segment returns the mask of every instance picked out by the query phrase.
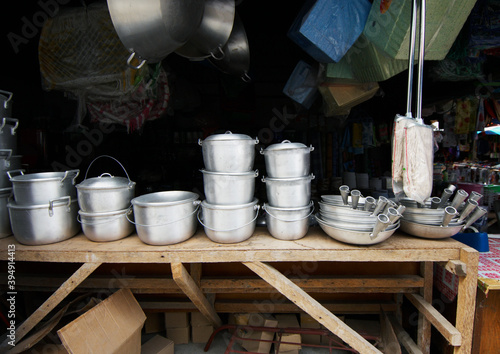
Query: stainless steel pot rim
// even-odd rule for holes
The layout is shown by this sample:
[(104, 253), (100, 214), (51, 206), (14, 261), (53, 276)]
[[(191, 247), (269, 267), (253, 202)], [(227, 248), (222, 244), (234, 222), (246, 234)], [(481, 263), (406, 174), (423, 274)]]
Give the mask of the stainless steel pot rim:
[(137, 183), (132, 181), (125, 177), (118, 177), (114, 176), (108, 177), (101, 177), (95, 177), (89, 178), (74, 186), (78, 189), (85, 190), (104, 190), (125, 189), (129, 189), (133, 188)]
[(315, 178), (316, 177), (312, 174), (311, 174), (307, 176), (293, 177), (282, 178), (270, 177), (263, 177), (262, 180), (264, 182), (284, 182), (305, 181), (309, 181)]
[(143, 195), (132, 199), (131, 202), (133, 206), (148, 207), (171, 206), (180, 204), (191, 203), (198, 199), (199, 195), (193, 192), (187, 191), (181, 191), (176, 190), (170, 191), (155, 192)]
[[(10, 201), (7, 205), (8, 209), (21, 210), (29, 210), (42, 209), (46, 209), (50, 208), (50, 203), (48, 200), (47, 204), (43, 204), (29, 205), (18, 204), (14, 201)], [(69, 200), (70, 200), (69, 203), (64, 200), (60, 200), (64, 198), (59, 198), (54, 200), (53, 208), (62, 207), (66, 207), (70, 204), (72, 205), (76, 203), (77, 205), (78, 201), (75, 197), (72, 201), (71, 199), (72, 198), (68, 196)]]
[[(369, 224), (353, 224), (353, 227), (343, 227), (338, 225), (342, 225), (349, 224), (345, 222), (341, 223), (339, 223), (331, 222), (331, 221), (323, 219), (320, 215), (316, 215), (316, 219), (326, 225), (336, 228), (340, 230), (352, 231), (363, 232), (370, 232), (372, 231), (374, 226), (375, 226), (375, 222), (373, 225)], [(384, 231), (390, 231), (400, 226), (400, 224), (399, 219), (396, 223), (388, 225), (385, 229)]]
[[(369, 231), (361, 231), (346, 229), (340, 228), (332, 225), (328, 223), (323, 220), (317, 215), (316, 214), (316, 218), (319, 223), (324, 226), (343, 232), (347, 234), (351, 233), (356, 234), (356, 236), (368, 236), (373, 232)], [(399, 222), (398, 222), (390, 226), (394, 226), (391, 228), (388, 227), (386, 230), (380, 232), (377, 237), (380, 238), (388, 233), (391, 233), (395, 231), (400, 226)]]
[(295, 207), (286, 208), (284, 207), (278, 207), (272, 206), (267, 203), (264, 203), (262, 207), (263, 210), (267, 210), (267, 209), (271, 210), (282, 211), (301, 211), (307, 209), (309, 209), (314, 206), (314, 202), (312, 200), (307, 206)]
[(132, 208), (128, 206), (128, 208), (120, 210), (115, 211), (103, 212), (96, 212), (98, 213), (92, 212), (85, 212), (81, 210), (77, 211), (79, 212), (77, 213), (83, 217), (94, 218), (102, 218), (119, 215), (123, 215), (132, 212)]
[(255, 143), (256, 139), (251, 138), (249, 135), (243, 134), (235, 134), (230, 131), (225, 132), (227, 133), (221, 134), (214, 134), (209, 136), (205, 139), (200, 141), (203, 142), (209, 142), (213, 143), (216, 142), (237, 141), (246, 141), (250, 142)]
[(10, 180), (17, 183), (31, 182), (50, 181), (61, 181), (67, 174), (72, 173), (76, 173), (76, 176), (70, 178), (75, 179), (79, 172), (77, 169), (73, 171), (59, 172), (40, 172), (36, 173), (24, 174), (13, 176)]
[(235, 177), (250, 177), (254, 178), (258, 177), (259, 174), (259, 170), (244, 172), (223, 172), (209, 171), (204, 169), (200, 169), (200, 170), (203, 174), (220, 176)]
[(256, 206), (258, 202), (258, 198), (254, 198), (251, 202), (243, 204), (231, 205), (227, 205), (211, 204), (204, 200), (200, 203), (203, 209), (219, 210), (233, 210), (242, 209), (253, 206)]
[(445, 229), (450, 228), (448, 229), (454, 228), (465, 225), (466, 224), (462, 222), (458, 223), (450, 223), (448, 226), (434, 225), (425, 224), (412, 221), (404, 220), (400, 219), (402, 223), (406, 223), (406, 224), (420, 227), (431, 230), (436, 230)]
[(302, 143), (295, 142), (293, 143), (288, 140), (285, 140), (280, 143), (270, 145), (266, 148), (260, 151), (264, 154), (271, 152), (281, 151), (288, 150), (304, 150), (304, 152), (310, 153), (314, 148), (311, 146), (309, 147)]

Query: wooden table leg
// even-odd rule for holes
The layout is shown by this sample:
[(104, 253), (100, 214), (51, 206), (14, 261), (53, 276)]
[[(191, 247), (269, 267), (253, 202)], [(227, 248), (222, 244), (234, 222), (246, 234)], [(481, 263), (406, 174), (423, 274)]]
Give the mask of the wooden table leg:
[(323, 325), (346, 342), (353, 348), (361, 353), (381, 353), (379, 350), (325, 308), (317, 301), (277, 270), (269, 265), (261, 262), (244, 262), (242, 263), (275, 288), (282, 294)]
[[(51, 311), (63, 300), (96, 269), (102, 264), (100, 263), (85, 263), (73, 274), (49, 297), (33, 314), (29, 316), (21, 326), (16, 329), (16, 335), (15, 342), (17, 343), (47, 315)], [(0, 347), (0, 352), (8, 345), (6, 340)]]
[[(417, 343), (422, 353), (426, 354), (430, 354), (431, 328), (431, 324), (424, 315), (420, 311), (418, 321), (418, 334)], [(424, 287), (420, 289), (420, 294), (424, 299), (427, 303), (432, 303), (433, 275), (433, 262), (421, 262), (420, 267), (420, 272), (424, 279)]]
[(214, 326), (219, 327), (223, 324), (214, 308), (203, 294), (202, 292), (188, 272), (182, 263), (172, 263), (171, 266), (173, 279), (199, 310)]
[(457, 299), (456, 328), (462, 333), (462, 346), (454, 348), (454, 353), (471, 353), (474, 321), (477, 284), (477, 278), (479, 254), (476, 250), (465, 246), (460, 253), (460, 260), (466, 264), (467, 274), (459, 279)]

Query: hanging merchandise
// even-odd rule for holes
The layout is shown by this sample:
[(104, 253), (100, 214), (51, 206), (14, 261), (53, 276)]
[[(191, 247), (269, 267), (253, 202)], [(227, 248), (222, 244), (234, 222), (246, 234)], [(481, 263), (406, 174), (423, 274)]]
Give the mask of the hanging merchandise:
[(398, 200), (405, 196), (422, 204), (429, 198), (432, 192), (433, 182), (433, 131), (432, 127), (424, 124), (421, 117), (422, 101), (422, 84), (425, 37), (425, 0), (421, 0), (420, 7), (420, 47), (418, 59), (418, 69), (416, 118), (413, 118), (411, 113), (412, 105), (413, 67), (415, 52), (417, 17), (417, 0), (413, 0), (409, 62), (409, 73), (407, 103), (407, 112), (405, 116), (396, 115), (394, 124), (392, 153), (393, 152), (392, 170), (393, 190)]
[(479, 100), (479, 104), (477, 114), (476, 132), (477, 131), (483, 131), (485, 127), (485, 105), (484, 98), (480, 98)]

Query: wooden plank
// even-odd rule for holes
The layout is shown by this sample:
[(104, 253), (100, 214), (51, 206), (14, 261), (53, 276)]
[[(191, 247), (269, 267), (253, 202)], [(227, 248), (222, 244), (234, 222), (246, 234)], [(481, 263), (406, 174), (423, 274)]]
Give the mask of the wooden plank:
[(205, 297), (200, 289), (196, 285), (194, 281), (191, 277), (182, 263), (171, 263), (172, 273), (173, 279), (199, 310), (214, 326), (219, 327), (222, 325), (222, 322), (212, 305), (208, 301)]
[[(250, 261), (281, 262), (285, 260), (292, 262), (316, 262), (337, 260), (347, 262), (391, 262), (442, 261), (459, 258), (463, 244), (451, 238), (439, 241), (415, 238), (398, 231), (390, 238), (382, 243), (370, 246), (360, 246), (344, 244), (329, 237), (318, 227), (312, 227), (304, 238), (294, 241), (286, 241), (273, 238), (264, 227), (258, 227), (252, 236), (248, 240), (233, 244), (221, 244), (210, 241), (201, 229), (189, 240), (174, 245), (154, 246), (145, 244), (134, 234), (124, 239), (106, 243), (98, 243), (90, 241), (82, 233), (68, 240), (51, 245), (29, 246), (19, 244), (12, 236), (0, 240), (0, 249), (6, 249), (10, 243), (16, 246), (16, 261), (57, 262), (67, 262), (138, 263), (216, 263)], [(0, 260), (7, 260), (7, 252), (0, 253)]]
[[(430, 354), (431, 332), (431, 325), (429, 321), (422, 312), (419, 312), (418, 322), (418, 326), (417, 343), (422, 352), (426, 354)], [(433, 274), (433, 262), (421, 262), (421, 274), (424, 278), (424, 286), (420, 290), (420, 294), (427, 303), (432, 304)]]
[(381, 336), (383, 345), (383, 353), (399, 354), (403, 353), (402, 352), (401, 347), (398, 340), (393, 327), (385, 311), (381, 310), (380, 319)]
[(392, 325), (398, 339), (401, 344), (402, 344), (409, 354), (423, 354), (418, 346), (397, 320), (395, 316), (391, 315), (387, 315)]
[[(18, 342), (32, 329), (70, 293), (75, 288), (96, 269), (102, 264), (100, 263), (85, 263), (76, 271), (29, 317), (26, 320), (23, 324), (16, 329), (16, 343)], [(0, 346), (0, 351), (7, 346), (6, 341)]]
[(245, 262), (244, 264), (262, 278), (272, 285), (281, 293), (314, 318), (356, 350), (362, 353), (382, 353), (377, 349), (360, 335), (349, 327), (342, 321), (326, 309), (318, 302), (274, 268), (261, 262)]
[[(423, 299), (423, 297), (417, 294), (406, 294), (406, 296), (412, 303), (434, 326), (452, 346), (460, 346), (462, 343), (462, 336), (458, 329), (456, 328), (440, 313), (429, 303)], [(421, 349), (423, 348), (419, 346)]]
[(465, 276), (467, 271), (465, 263), (459, 260), (450, 260), (447, 262), (439, 262), (438, 264), (440, 265), (448, 271), (458, 276)]
[(458, 292), (457, 297), (456, 327), (462, 335), (462, 342), (460, 347), (454, 348), (454, 353), (470, 353), (472, 346), (473, 330), (476, 301), (477, 279), (479, 252), (469, 246), (461, 249), (460, 260), (467, 265), (467, 275), (459, 278)]
[(190, 266), (190, 274), (194, 281), (198, 288), (199, 287), (200, 287), (201, 278), (202, 274), (202, 264), (200, 263), (191, 263)]

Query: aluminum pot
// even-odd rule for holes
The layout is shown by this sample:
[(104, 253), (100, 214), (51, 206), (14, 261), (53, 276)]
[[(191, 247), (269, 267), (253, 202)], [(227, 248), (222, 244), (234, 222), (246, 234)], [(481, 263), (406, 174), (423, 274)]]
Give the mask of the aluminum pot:
[(224, 58), (225, 54), (222, 48), (227, 41), (231, 33), (233, 27), (235, 12), (235, 4), (234, 0), (205, 0), (204, 11), (200, 25), (195, 32), (190, 38), (186, 44), (176, 50), (176, 53), (191, 60), (203, 60), (204, 58), (211, 57), (217, 60)]
[(9, 200), (12, 196), (12, 188), (1, 188), (0, 191), (0, 238), (6, 237), (12, 234), (9, 216), (9, 212), (7, 206)]
[[(75, 180), (79, 173), (79, 169), (62, 172), (45, 172), (26, 174), (21, 170), (11, 171), (6, 172), (13, 186), (14, 199), (18, 205), (44, 205), (50, 200), (69, 196), (77, 202), (77, 195), (75, 185)], [(20, 175), (13, 176), (19, 171)]]
[[(138, 69), (143, 66), (146, 61), (153, 62), (159, 62), (187, 42), (201, 23), (204, 10), (204, 0), (146, 0), (142, 1), (132, 0), (107, 0), (108, 7), (113, 25), (122, 43), (132, 53), (127, 62), (132, 67)], [(141, 62), (135, 66), (132, 61), (136, 55)]]
[(275, 178), (263, 177), (262, 182), (266, 183), (266, 191), (269, 204), (274, 207), (287, 208), (303, 207), (309, 205), (311, 198), (311, 182), (315, 175), (311, 175), (303, 177), (287, 178)]
[(253, 169), (255, 154), (255, 145), (259, 143), (258, 138), (252, 139), (250, 136), (242, 134), (233, 134), (230, 130), (223, 134), (215, 134), (208, 137), (204, 140), (199, 139), (198, 143), (202, 146), (202, 152), (205, 170), (215, 172), (226, 172), (230, 173), (239, 172), (247, 172)]
[(13, 118), (9, 118), (3, 117), (0, 126), (0, 149), (8, 149), (12, 150), (12, 155), (17, 155), (17, 136), (16, 131), (19, 125), (18, 119)]
[(221, 205), (236, 205), (249, 203), (253, 200), (255, 188), (255, 179), (258, 175), (258, 170), (254, 171), (238, 173), (223, 173), (200, 170), (203, 174), (204, 190), (207, 203)]
[(10, 117), (11, 116), (12, 108), (12, 101), (13, 93), (11, 92), (0, 90), (0, 118), (6, 117)]
[(187, 191), (165, 191), (146, 194), (135, 198), (131, 200), (133, 207), (135, 221), (130, 220), (135, 226), (138, 236), (142, 242), (152, 245), (167, 245), (182, 242), (193, 236), (196, 231), (198, 225), (196, 215), (200, 203), (198, 199), (199, 195), (195, 193)]
[(0, 188), (4, 188), (11, 187), (11, 183), (7, 174), (7, 171), (16, 169), (11, 167), (12, 150), (10, 149), (0, 149)]
[(308, 147), (301, 143), (293, 143), (288, 140), (285, 140), (278, 144), (272, 144), (265, 149), (261, 149), (260, 153), (264, 155), (266, 170), (269, 177), (274, 178), (302, 177), (310, 174), (310, 154), (314, 149), (312, 146)]
[(76, 199), (69, 196), (50, 200), (47, 204), (31, 205), (20, 205), (14, 202), (9, 202), (7, 205), (9, 212), (12, 230), (15, 238), (19, 242), (26, 245), (41, 245), (54, 243), (66, 240), (77, 234), (80, 230), (80, 226), (77, 220), (78, 210), (78, 204)]
[(249, 203), (238, 205), (219, 205), (211, 204), (204, 200), (201, 204), (201, 215), (198, 213), (198, 220), (203, 225), (205, 233), (210, 240), (219, 243), (236, 243), (244, 241), (251, 237), (255, 229), (259, 209), (258, 200), (255, 198)]
[[(135, 189), (136, 183), (130, 180), (128, 173), (120, 162), (111, 156), (105, 155), (101, 155), (92, 161), (89, 166), (85, 175), (85, 179), (81, 183), (76, 185), (78, 200), (80, 208), (83, 212), (90, 213), (101, 213), (117, 211), (127, 209), (130, 205), (130, 201), (135, 197)], [(113, 176), (108, 173), (104, 173), (97, 177), (87, 178), (88, 171), (94, 162), (98, 159), (103, 157), (110, 158), (118, 163), (126, 174), (126, 178)]]
[(122, 239), (130, 235), (134, 230), (134, 226), (127, 218), (132, 212), (132, 208), (126, 208), (128, 209), (109, 212), (97, 213), (88, 213), (81, 210), (78, 213), (78, 220), (81, 224), (82, 230), (85, 236), (92, 241), (99, 242), (107, 242)]
[(308, 205), (309, 206), (296, 208), (279, 208), (273, 207), (265, 203), (262, 208), (266, 211), (266, 225), (268, 230), (273, 237), (283, 240), (297, 240), (305, 236), (309, 229), (309, 218), (312, 214), (314, 210), (314, 206), (312, 202)]

